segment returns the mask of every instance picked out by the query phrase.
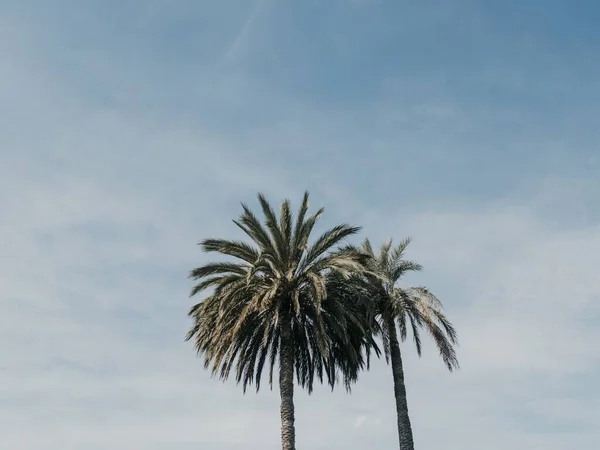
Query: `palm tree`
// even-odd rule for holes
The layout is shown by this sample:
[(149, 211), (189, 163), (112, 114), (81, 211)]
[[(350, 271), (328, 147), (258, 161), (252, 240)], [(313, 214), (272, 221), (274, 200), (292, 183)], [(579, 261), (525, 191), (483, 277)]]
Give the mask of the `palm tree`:
[(269, 367), (269, 382), (272, 388), (275, 361), (279, 360), (279, 375), (282, 449), (295, 450), (294, 387), (294, 371), (299, 385), (311, 392), (315, 377), (322, 383), (325, 376), (333, 390), (340, 372), (347, 390), (357, 378), (359, 372), (368, 362), (370, 348), (378, 352), (365, 319), (365, 311), (348, 290), (332, 290), (327, 287), (340, 277), (349, 278), (353, 273), (364, 270), (365, 254), (353, 247), (338, 247), (346, 238), (358, 232), (359, 228), (343, 224), (328, 230), (309, 245), (310, 235), (323, 209), (308, 217), (308, 193), (305, 193), (300, 208), (294, 220), (288, 199), (281, 203), (279, 218), (261, 193), (258, 197), (264, 216), (263, 224), (245, 204), (240, 218), (233, 222), (251, 239), (250, 243), (235, 240), (207, 239), (199, 243), (205, 252), (215, 252), (235, 260), (210, 263), (190, 271), (190, 277), (198, 282), (192, 290), (191, 297), (208, 289), (213, 290), (204, 300), (191, 308), (189, 315), (194, 321), (186, 339), (194, 339), (196, 349), (213, 375), (226, 380), (234, 366), (236, 381), (243, 384), (244, 393), (248, 385), (255, 384), (258, 392), (264, 365)]
[(365, 282), (363, 294), (371, 304), (373, 316), (377, 319), (386, 361), (391, 364), (393, 376), (400, 450), (414, 450), (413, 437), (408, 410), (403, 365), (398, 336), (405, 342), (408, 327), (410, 326), (418, 355), (421, 356), (421, 341), (420, 330), (424, 328), (432, 337), (447, 368), (451, 371), (459, 367), (454, 347), (458, 343), (456, 331), (443, 312), (441, 303), (426, 287), (414, 287), (406, 289), (397, 286), (398, 281), (408, 272), (421, 270), (422, 266), (415, 262), (403, 259), (404, 253), (411, 240), (406, 239), (393, 248), (391, 239), (385, 243), (376, 255), (368, 239), (362, 245), (361, 250), (370, 256), (367, 266), (370, 273), (362, 278)]

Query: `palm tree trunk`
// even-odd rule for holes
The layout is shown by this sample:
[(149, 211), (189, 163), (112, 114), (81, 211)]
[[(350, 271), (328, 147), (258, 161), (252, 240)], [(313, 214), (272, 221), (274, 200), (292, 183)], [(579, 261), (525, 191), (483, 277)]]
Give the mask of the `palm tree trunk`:
[(389, 319), (388, 323), (390, 346), (391, 361), (394, 383), (394, 389), (397, 413), (397, 420), (399, 439), (399, 446), (400, 450), (414, 450), (414, 444), (408, 409), (406, 392), (404, 378), (403, 366), (399, 343), (396, 330), (396, 325), (394, 319)]
[(280, 408), (281, 416), (281, 426), (282, 450), (295, 450), (295, 445), (294, 404), (293, 400), (294, 384), (294, 361), (291, 322), (288, 318), (282, 320), (281, 327), (280, 358), (280, 370), (279, 377), (281, 404)]

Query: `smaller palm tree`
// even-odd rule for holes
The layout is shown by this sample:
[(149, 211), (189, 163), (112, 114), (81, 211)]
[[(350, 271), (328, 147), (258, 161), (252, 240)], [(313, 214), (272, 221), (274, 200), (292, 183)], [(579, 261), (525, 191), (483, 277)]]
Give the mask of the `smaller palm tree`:
[[(421, 329), (425, 329), (432, 337), (447, 368), (451, 371), (459, 367), (454, 347), (458, 344), (457, 333), (442, 311), (442, 304), (426, 287), (401, 288), (397, 284), (406, 273), (423, 269), (420, 264), (402, 258), (411, 239), (406, 239), (394, 247), (391, 239), (381, 246), (379, 253), (375, 253), (368, 239), (363, 242), (361, 250), (369, 256), (369, 261), (366, 265), (368, 271), (362, 278), (363, 286), (361, 296), (369, 301), (372, 309), (372, 315), (376, 320), (382, 340), (386, 361), (391, 364), (393, 375), (400, 449), (405, 450), (414, 450), (413, 437), (408, 409), (402, 358), (399, 340), (405, 341), (410, 326), (418, 355), (421, 356)], [(361, 292), (357, 287), (354, 292)]]

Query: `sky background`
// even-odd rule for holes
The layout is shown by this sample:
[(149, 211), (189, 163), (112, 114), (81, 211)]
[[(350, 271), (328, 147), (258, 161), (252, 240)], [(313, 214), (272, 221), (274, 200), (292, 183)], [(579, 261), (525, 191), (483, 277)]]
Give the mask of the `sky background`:
[[(14, 450), (120, 449), (143, 450), (265, 450), (281, 448), (278, 390), (243, 394), (239, 386), (211, 379), (184, 338), (189, 325), (188, 270), (207, 261), (195, 243), (206, 237), (238, 237), (231, 220), (239, 214), (241, 200), (257, 207), (256, 192), (264, 192), (275, 204), (288, 197), (297, 205), (305, 188), (311, 192), (312, 208), (326, 207), (322, 227), (348, 222), (365, 227), (361, 235), (379, 244), (389, 237), (414, 237), (408, 255), (426, 267), (405, 284), (425, 284), (440, 297), (459, 332), (461, 371), (449, 375), (429, 340), (419, 361), (411, 344), (403, 345), (409, 405), (417, 448), (456, 450), (598, 449), (600, 445), (600, 276), (600, 127), (600, 3), (593, 1), (535, 1), (235, 0), (74, 0), (34, 1), (0, 0), (0, 434), (4, 447)], [(380, 360), (357, 383), (352, 394), (320, 388), (310, 396), (296, 390), (298, 449), (397, 449), (397, 436), (391, 370)]]

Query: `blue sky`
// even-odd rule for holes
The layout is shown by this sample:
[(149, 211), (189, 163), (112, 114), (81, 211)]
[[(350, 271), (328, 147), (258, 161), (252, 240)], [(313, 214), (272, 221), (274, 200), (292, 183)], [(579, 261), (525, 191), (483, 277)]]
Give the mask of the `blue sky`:
[[(410, 253), (426, 270), (405, 283), (427, 285), (442, 299), (459, 332), (462, 371), (448, 375), (431, 344), (419, 361), (410, 345), (404, 345), (410, 409), (418, 448), (475, 449), (596, 449), (600, 441), (597, 381), (600, 371), (600, 277), (599, 99), (600, 5), (592, 1), (416, 2), (375, 0), (233, 1), (0, 1), (0, 229), (4, 236), (0, 258), (0, 356), (0, 434), (11, 449), (217, 449), (279, 449), (278, 392), (243, 393), (235, 384), (212, 380), (183, 338), (188, 326), (187, 270), (206, 261), (194, 243), (209, 236), (237, 237), (232, 221), (240, 211), (239, 201), (255, 204), (255, 194), (262, 190), (274, 203), (288, 197), (297, 203), (304, 189), (311, 190), (313, 207), (326, 206), (322, 227), (348, 221), (361, 226), (372, 241), (413, 236)], [(363, 376), (351, 395), (319, 389), (311, 396), (297, 393), (298, 448), (394, 448), (397, 442), (390, 370), (381, 361)]]

